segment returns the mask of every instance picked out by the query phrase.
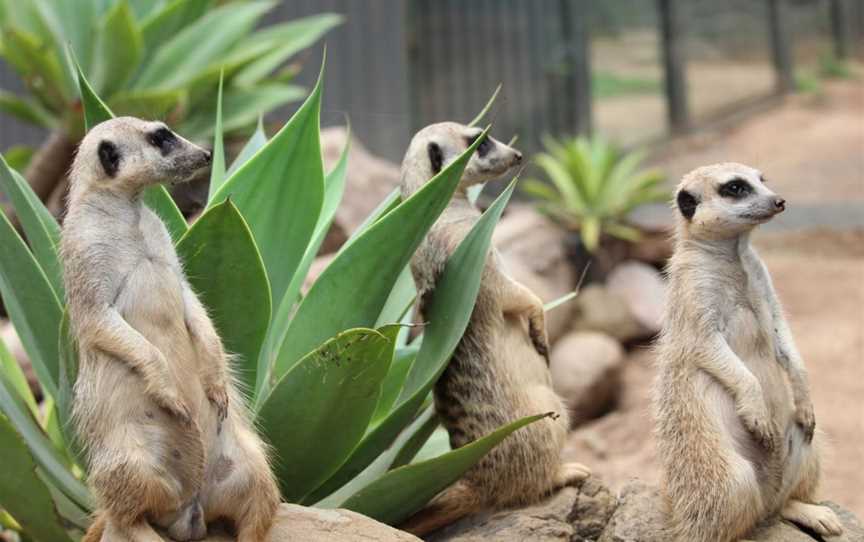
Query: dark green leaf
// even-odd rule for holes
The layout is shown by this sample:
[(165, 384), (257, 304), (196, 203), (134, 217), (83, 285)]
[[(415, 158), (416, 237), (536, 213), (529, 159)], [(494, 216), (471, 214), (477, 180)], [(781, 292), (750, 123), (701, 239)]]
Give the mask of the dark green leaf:
[(46, 128), (52, 128), (56, 123), (54, 117), (46, 110), (41, 105), (26, 98), (23, 98), (4, 90), (0, 90), (0, 111), (12, 116), (20, 120)]
[(63, 298), (62, 272), (58, 256), (60, 233), (59, 225), (32, 190), (26, 180), (8, 166), (5, 160), (0, 155), (0, 189), (11, 202), (23, 229), (32, 252), (39, 265), (45, 273), (57, 298)]
[(138, 67), (141, 59), (143, 47), (142, 38), (139, 28), (136, 24), (132, 10), (127, 1), (123, 0), (115, 4), (102, 19), (96, 32), (95, 50), (91, 67), (91, 83), (102, 95), (109, 96), (123, 87)]
[(4, 474), (0, 478), (0, 505), (12, 515), (27, 535), (41, 542), (72, 542), (63, 527), (48, 489), (36, 473), (36, 465), (23, 440), (9, 420), (0, 413), (0, 447), (3, 451)]
[(363, 435), (376, 405), (381, 385), (393, 352), (393, 341), (380, 332), (369, 329), (354, 329), (339, 334), (305, 357), (280, 379), (264, 402), (258, 418), (262, 431), (275, 449), (278, 461), (275, 467), (284, 498), (290, 502), (297, 502), (331, 475), (342, 463)]
[(267, 144), (267, 136), (264, 129), (263, 122), (263, 117), (259, 116), (257, 126), (255, 131), (234, 160), (228, 170), (226, 175), (230, 177), (238, 168), (244, 164), (262, 148)]
[(389, 472), (347, 500), (342, 507), (395, 526), (405, 520), (419, 510), (437, 494), (456, 481), (481, 458), (513, 432), (548, 415), (548, 413), (524, 418), (507, 425), (480, 439), (436, 458), (398, 468)]
[(31, 360), (34, 369), (44, 389), (52, 396), (56, 396), (58, 377), (58, 354), (57, 349), (62, 309), (60, 302), (43, 271), (4, 213), (0, 209), (0, 292), (7, 311)]
[(151, 11), (143, 21), (141, 27), (144, 45), (148, 56), (155, 50), (175, 36), (185, 27), (205, 13), (213, 0), (172, 0), (156, 11)]
[(11, 390), (14, 390), (29, 408), (34, 417), (39, 414), (38, 407), (27, 380), (18, 362), (9, 351), (4, 343), (0, 339), (0, 378), (5, 378)]
[(239, 373), (241, 380), (248, 390), (254, 389), (256, 369), (260, 350), (271, 315), (271, 299), (266, 272), (251, 233), (244, 219), (230, 200), (209, 208), (177, 244), (177, 250), (183, 261), (189, 281), (207, 308), (227, 351), (240, 355)]
[(224, 183), (226, 172), (222, 120), (222, 104), (224, 77), (220, 75), (218, 90), (216, 120), (214, 132), (214, 144), (212, 154), (211, 176), (209, 185), (208, 200), (211, 199), (218, 189)]
[(263, 259), (271, 284), (271, 293), (274, 305), (280, 301), (301, 261), (314, 231), (324, 199), (324, 177), (320, 146), (319, 123), (321, 92), (321, 76), (309, 98), (286, 124), (264, 147), (227, 179), (209, 202), (209, 206), (219, 203), (230, 196), (248, 221)]

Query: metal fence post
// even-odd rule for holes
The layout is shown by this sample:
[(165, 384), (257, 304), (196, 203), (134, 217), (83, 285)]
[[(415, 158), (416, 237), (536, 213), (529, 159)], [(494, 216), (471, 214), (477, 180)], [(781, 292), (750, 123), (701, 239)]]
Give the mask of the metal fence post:
[(560, 31), (563, 54), (561, 72), (555, 75), (550, 88), (553, 107), (553, 124), (559, 134), (590, 134), (592, 127), (592, 104), (591, 79), (589, 53), (590, 43), (586, 12), (590, 9), (590, 4), (585, 0), (559, 0)]
[(690, 126), (690, 115), (687, 91), (683, 28), (680, 13), (680, 5), (678, 0), (658, 0), (662, 54), (664, 65), (664, 74), (665, 92), (667, 104), (667, 115), (670, 131), (675, 132), (683, 132)]
[(788, 27), (786, 20), (785, 0), (768, 0), (771, 43), (773, 63), (775, 68), (777, 80), (776, 84), (778, 92), (783, 93), (794, 91), (795, 86), (793, 60), (792, 58)]
[(834, 54), (837, 59), (844, 60), (848, 58), (849, 54), (850, 32), (849, 20), (851, 13), (845, 0), (830, 0), (830, 16), (832, 37), (834, 48)]

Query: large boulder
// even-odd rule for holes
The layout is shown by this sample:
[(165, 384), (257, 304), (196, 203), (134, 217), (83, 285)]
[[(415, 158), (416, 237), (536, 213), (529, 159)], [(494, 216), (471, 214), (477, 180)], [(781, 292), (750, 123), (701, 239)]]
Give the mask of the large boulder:
[[(370, 541), (391, 542), (418, 542), (420, 539), (408, 533), (399, 530), (352, 511), (337, 509), (319, 509), (290, 504), (281, 504), (275, 524), (268, 538), (269, 542), (289, 542), (293, 541), (312, 542), (366, 542)], [(232, 542), (234, 538), (223, 534), (216, 534), (207, 537), (207, 542)]]
[[(575, 288), (576, 274), (567, 256), (566, 247), (566, 233), (547, 218), (528, 205), (516, 205), (512, 206), (498, 224), (493, 235), (493, 243), (501, 255), (506, 269), (513, 279), (525, 285), (546, 302), (552, 301), (569, 293)], [(551, 341), (554, 342), (566, 332), (569, 327), (572, 316), (573, 303), (569, 303), (556, 308), (547, 315), (547, 330)]]
[(612, 292), (603, 285), (591, 284), (581, 290), (574, 303), (572, 329), (579, 331), (595, 331), (604, 333), (622, 342), (626, 342), (651, 336), (653, 332), (645, 327), (633, 314), (627, 301), (620, 295)]
[(599, 332), (573, 332), (566, 335), (555, 344), (550, 354), (550, 367), (555, 391), (563, 398), (571, 413), (571, 423), (575, 425), (600, 416), (609, 411), (616, 404), (621, 388), (621, 372), (624, 360), (624, 350), (614, 338)]
[[(338, 249), (366, 218), (384, 199), (391, 192), (399, 186), (400, 166), (370, 154), (356, 138), (352, 138), (348, 159), (348, 166), (345, 190), (342, 200), (321, 250), (322, 254), (333, 252)], [(331, 171), (338, 162), (347, 140), (347, 131), (340, 126), (321, 130), (321, 146), (325, 171)]]
[[(557, 542), (670, 542), (666, 530), (666, 517), (661, 496), (656, 488), (638, 481), (627, 484), (617, 495), (596, 478), (590, 478), (578, 487), (566, 488), (539, 504), (519, 509), (483, 513), (465, 518), (429, 536), (427, 540), (438, 542), (452, 541), (467, 542), (491, 541), (496, 542), (524, 541)], [(794, 525), (779, 519), (773, 519), (747, 537), (755, 542), (812, 542), (816, 540)], [(864, 542), (864, 528), (854, 515), (831, 502), (825, 502), (837, 513), (844, 525), (843, 536), (827, 539), (833, 542)]]
[(666, 300), (666, 283), (656, 269), (643, 263), (634, 261), (628, 261), (616, 266), (607, 278), (606, 287), (611, 293), (620, 297), (626, 302), (633, 316), (648, 333), (655, 334), (660, 331)]

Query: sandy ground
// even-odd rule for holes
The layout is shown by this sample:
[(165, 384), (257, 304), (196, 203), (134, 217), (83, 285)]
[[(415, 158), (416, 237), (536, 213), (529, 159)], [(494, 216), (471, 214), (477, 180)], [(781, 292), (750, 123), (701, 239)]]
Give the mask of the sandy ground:
[[(835, 501), (864, 517), (864, 399), (864, 229), (853, 226), (808, 224), (805, 215), (803, 220), (779, 222), (780, 228), (757, 232), (753, 239), (769, 268), (809, 372), (818, 426), (827, 443), (823, 465), (822, 497)], [(702, 134), (677, 143), (672, 150), (658, 160), (670, 174), (677, 176), (697, 165), (723, 160), (750, 162), (763, 168), (772, 185), (788, 199), (791, 206), (864, 211), (864, 84), (847, 82), (832, 85), (817, 102), (810, 97), (792, 97), (781, 107), (715, 134)], [(624, 390), (618, 410), (575, 431), (564, 454), (591, 466), (596, 474), (616, 488), (634, 477), (654, 484), (659, 478), (649, 412), (649, 389), (654, 373), (650, 351), (636, 348), (627, 360), (624, 376)], [(832, 225), (830, 212), (819, 219)]]

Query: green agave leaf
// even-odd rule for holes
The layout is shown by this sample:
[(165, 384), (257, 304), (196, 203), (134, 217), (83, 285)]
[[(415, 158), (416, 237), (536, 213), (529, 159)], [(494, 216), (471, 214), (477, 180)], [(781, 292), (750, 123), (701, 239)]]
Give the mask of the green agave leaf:
[(468, 126), (474, 126), (480, 123), (490, 110), (502, 88), (503, 83), (499, 83), (495, 90), (491, 96), (478, 115), (468, 123)]
[(10, 200), (23, 229), (34, 257), (47, 276), (53, 291), (61, 299), (64, 294), (62, 279), (62, 272), (58, 256), (60, 233), (59, 226), (52, 215), (33, 192), (28, 182), (16, 172), (9, 167), (4, 158), (0, 155), (0, 189)]
[(377, 325), (384, 325), (390, 323), (398, 322), (413, 304), (416, 297), (416, 289), (409, 265), (406, 266), (399, 275), (377, 320)]
[(9, 512), (27, 535), (41, 542), (71, 542), (71, 538), (64, 529), (60, 518), (56, 511), (52, 497), (45, 484), (36, 473), (36, 465), (25, 443), (8, 418), (0, 414), (0, 447), (3, 451), (4, 473), (0, 478), (0, 505)]
[(382, 384), (382, 392), (374, 415), (372, 419), (372, 425), (376, 425), (382, 419), (387, 416), (401, 394), (406, 379), (411, 367), (415, 361), (419, 347), (410, 346), (405, 348), (397, 349), (392, 363)]
[(297, 19), (261, 30), (244, 41), (243, 46), (250, 47), (258, 43), (267, 43), (272, 51), (246, 67), (237, 74), (235, 81), (238, 86), (253, 86), (269, 75), (293, 55), (315, 43), (324, 34), (332, 28), (344, 21), (344, 17), (330, 13), (325, 13)]
[(20, 435), (47, 481), (61, 491), (78, 505), (86, 510), (93, 510), (93, 500), (84, 484), (75, 477), (66, 466), (66, 462), (45, 434), (36, 420), (29, 411), (25, 403), (10, 390), (5, 380), (0, 378), (0, 410)]
[(282, 298), (301, 261), (313, 234), (324, 201), (324, 177), (320, 146), (319, 120), (323, 69), (318, 82), (308, 99), (277, 134), (219, 188), (207, 206), (212, 206), (225, 200), (229, 195), (247, 219), (263, 258), (271, 284), (271, 294), (275, 306)]
[(0, 292), (7, 311), (31, 360), (34, 369), (44, 390), (52, 396), (56, 396), (58, 377), (58, 356), (57, 349), (62, 309), (60, 302), (45, 274), (4, 213), (0, 209)]
[(354, 329), (341, 333), (309, 354), (280, 379), (262, 405), (258, 419), (261, 430), (275, 449), (278, 461), (274, 468), (281, 487), (283, 498), (290, 502), (297, 502), (336, 471), (363, 435), (376, 405), (381, 385), (392, 357), (397, 329), (381, 332), (370, 329)]
[(36, 149), (28, 145), (13, 145), (7, 149), (4, 153), (2, 153), (10, 169), (21, 171), (27, 168), (36, 152)]
[(139, 66), (143, 51), (143, 39), (132, 10), (127, 1), (123, 0), (115, 4), (100, 21), (96, 34), (94, 54), (90, 72), (92, 85), (103, 95), (109, 96), (123, 87)]
[(129, 0), (135, 14), (138, 19), (144, 19), (151, 15), (155, 11), (163, 7), (165, 2), (164, 0)]
[[(100, 15), (94, 2), (87, 0), (33, 0), (52, 33), (57, 50), (58, 57), (62, 57), (63, 51), (67, 47), (76, 52), (84, 69), (90, 71), (93, 49), (93, 39), (95, 35), (95, 23)], [(65, 76), (64, 83), (72, 83), (74, 76), (74, 71), (71, 66), (65, 66)]]
[[(152, 10), (143, 20), (141, 28), (146, 55), (148, 58), (158, 46), (167, 42), (190, 23), (203, 15), (211, 4), (213, 0), (172, 0), (157, 10)], [(132, 4), (143, 2), (138, 0)]]
[[(416, 428), (412, 435), (399, 447), (399, 451), (389, 468), (394, 469), (410, 463), (425, 445), (429, 439), (440, 425), (440, 420), (436, 414), (426, 419), (423, 424)], [(434, 406), (431, 405), (426, 408), (434, 410)]]
[(580, 232), (582, 241), (588, 251), (593, 253), (598, 248), (599, 244), (601, 231), (600, 221), (595, 217), (589, 216), (583, 218), (580, 224)]
[(347, 500), (343, 507), (392, 525), (397, 525), (418, 511), (438, 493), (456, 481), (481, 458), (513, 432), (548, 415), (542, 414), (521, 419), (511, 423), (476, 441), (434, 459), (401, 467), (389, 472)]
[(51, 128), (57, 123), (52, 115), (39, 104), (29, 99), (20, 97), (10, 92), (4, 90), (0, 90), (0, 111), (28, 123), (47, 128)]
[(208, 209), (177, 244), (177, 250), (182, 259), (190, 283), (207, 308), (227, 351), (239, 355), (240, 359), (238, 366), (240, 379), (249, 391), (254, 388), (258, 357), (271, 316), (271, 298), (269, 284), (262, 260), (246, 221), (231, 201), (226, 201)]
[(64, 72), (56, 56), (43, 53), (48, 44), (39, 37), (21, 29), (8, 27), (3, 29), (3, 56), (18, 72), (24, 74), (31, 83), (29, 88), (42, 102), (48, 109), (56, 111), (62, 110), (66, 105), (67, 87)]
[(263, 124), (263, 117), (259, 115), (256, 130), (241, 150), (231, 165), (226, 174), (229, 178), (238, 168), (244, 164), (262, 148), (267, 144), (267, 136)]
[(253, 28), (261, 16), (273, 7), (273, 2), (235, 2), (207, 11), (203, 16), (168, 38), (156, 51), (134, 84), (135, 89), (150, 88), (176, 89), (193, 80), (200, 70), (226, 53)]
[(417, 435), (435, 415), (434, 408), (430, 405), (413, 421), (401, 433), (390, 448), (382, 453), (365, 469), (344, 486), (323, 500), (314, 503), (305, 501), (301, 504), (310, 505), (314, 504), (315, 508), (338, 508), (348, 498), (377, 479), (391, 468), (394, 461), (405, 445)]
[(218, 89), (216, 121), (214, 132), (214, 145), (212, 155), (211, 175), (210, 179), (208, 195), (208, 200), (211, 199), (218, 189), (223, 184), (226, 173), (222, 120), (222, 104), (224, 76), (220, 74)]
[(385, 449), (390, 445), (399, 433), (413, 418), (443, 370), (467, 327), (479, 289), (480, 280), (495, 226), (515, 187), (515, 179), (477, 222), (448, 262), (436, 289), (436, 293), (428, 312), (428, 321), (422, 344), (401, 392), (401, 396), (387, 416), (370, 429), (349, 458), (336, 474), (314, 492), (315, 500), (320, 500), (342, 486), (363, 470)]
[(289, 327), (279, 351), (273, 373), (276, 378), (285, 373), (303, 354), (328, 337), (343, 329), (374, 325), (384, 306), (394, 283), (427, 232), (447, 205), (461, 178), (464, 168), (482, 137), (480, 137), (461, 155), (415, 193), (342, 249), (333, 261), (318, 278), (300, 305)]
[(143, 91), (119, 91), (111, 97), (109, 107), (113, 110), (121, 112), (122, 114), (147, 119), (163, 119), (172, 115), (176, 109), (184, 109), (188, 101), (188, 96), (186, 90), (169, 90), (165, 91), (155, 90), (147, 90)]
[[(188, 229), (188, 225), (168, 192), (164, 186), (153, 186), (144, 190), (143, 199), (145, 203), (165, 224), (174, 241), (179, 240)], [(95, 92), (76, 62), (79, 86), (84, 110), (85, 128), (88, 132), (95, 125), (115, 117), (113, 113)]]
[[(223, 123), (223, 131), (229, 132), (242, 128), (252, 123), (262, 114), (282, 105), (299, 100), (305, 97), (306, 91), (301, 87), (295, 85), (276, 83), (269, 83), (250, 88), (227, 87), (223, 107), (224, 112)], [(182, 124), (183, 131), (192, 135), (208, 134), (212, 131), (215, 108), (206, 107), (190, 113), (190, 118)]]
[(0, 378), (4, 378), (7, 382), (11, 390), (15, 391), (20, 399), (22, 399), (35, 417), (39, 414), (38, 406), (33, 395), (26, 378), (18, 362), (11, 354), (3, 341), (0, 339)]
[(311, 240), (296, 271), (279, 304), (278, 310), (269, 329), (265, 344), (259, 364), (259, 377), (256, 387), (260, 388), (263, 384), (263, 380), (271, 369), (276, 352), (276, 347), (282, 343), (286, 331), (303, 283), (314, 260), (326, 236), (343, 195), (346, 181), (348, 159), (350, 147), (350, 130), (349, 136), (336, 167), (325, 177), (325, 192), (323, 206)]
[(77, 437), (72, 420), (72, 405), (74, 397), (74, 386), (78, 372), (78, 349), (71, 332), (68, 309), (63, 312), (58, 348), (60, 369), (58, 386), (59, 390), (56, 398), (60, 428), (67, 446), (66, 453), (79, 465), (86, 464), (84, 452)]

